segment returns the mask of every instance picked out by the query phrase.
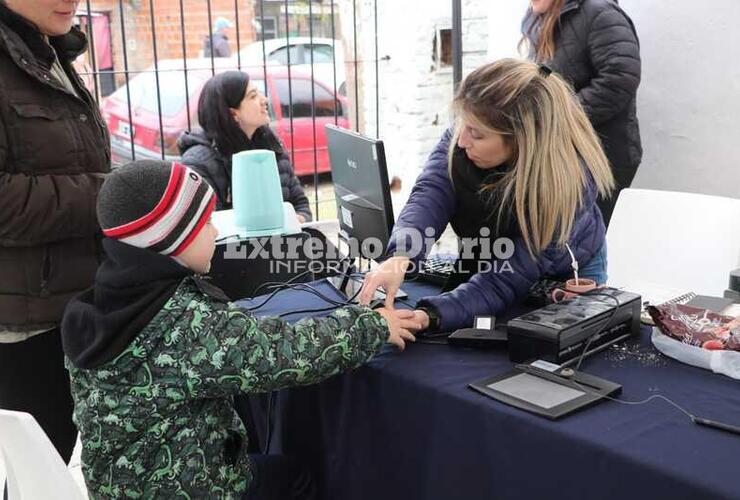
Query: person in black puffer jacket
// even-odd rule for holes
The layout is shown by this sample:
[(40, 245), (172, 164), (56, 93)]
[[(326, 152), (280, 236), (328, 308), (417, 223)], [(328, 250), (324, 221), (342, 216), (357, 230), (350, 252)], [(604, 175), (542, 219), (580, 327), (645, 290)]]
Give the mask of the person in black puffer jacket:
[(546, 64), (572, 84), (603, 145), (618, 187), (611, 198), (598, 200), (605, 222), (609, 222), (619, 191), (630, 186), (641, 160), (642, 150), (636, 107), (636, 95), (641, 76), (641, 64), (638, 37), (632, 21), (614, 0), (532, 0), (522, 24), (523, 42), (529, 46), (529, 57), (537, 62)]
[(189, 166), (205, 178), (214, 189), (218, 197), (217, 210), (232, 208), (231, 163), (232, 155), (241, 151), (256, 149), (268, 149), (275, 152), (282, 190), (283, 199), (294, 206), (300, 222), (306, 222), (312, 219), (309, 202), (281, 142), (269, 126), (270, 118), (267, 109), (267, 100), (250, 81), (248, 74), (238, 71), (230, 71), (213, 76), (204, 86), (198, 104), (198, 119), (202, 129), (184, 132), (177, 141), (183, 163)]

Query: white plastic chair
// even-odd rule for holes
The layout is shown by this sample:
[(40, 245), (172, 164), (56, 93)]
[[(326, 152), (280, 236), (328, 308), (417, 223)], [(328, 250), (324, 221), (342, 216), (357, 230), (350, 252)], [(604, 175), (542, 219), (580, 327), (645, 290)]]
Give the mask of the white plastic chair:
[(699, 194), (641, 189), (624, 189), (618, 198), (607, 233), (609, 284), (645, 294), (656, 289), (689, 291), (706, 295), (721, 296), (728, 285), (729, 272), (740, 267), (740, 200)]
[[(43, 500), (48, 499), (71, 500), (84, 500), (85, 497), (51, 442), (34, 418), (28, 413), (0, 410), (0, 455), (6, 470), (8, 485), (8, 500)], [(0, 497), (2, 494), (2, 486), (0, 486)]]

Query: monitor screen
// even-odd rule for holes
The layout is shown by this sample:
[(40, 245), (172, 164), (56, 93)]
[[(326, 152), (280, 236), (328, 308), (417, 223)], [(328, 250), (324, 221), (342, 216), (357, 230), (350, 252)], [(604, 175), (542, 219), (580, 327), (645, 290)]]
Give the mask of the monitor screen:
[[(332, 175), (337, 205), (337, 214), (340, 225), (340, 233), (345, 239), (354, 240), (363, 257), (376, 259), (382, 255), (387, 245), (394, 222), (384, 149), (382, 141), (368, 138), (354, 132), (327, 124), (326, 131)], [(358, 256), (350, 244), (350, 253), (353, 258)], [(375, 243), (370, 246), (365, 246), (371, 239)]]

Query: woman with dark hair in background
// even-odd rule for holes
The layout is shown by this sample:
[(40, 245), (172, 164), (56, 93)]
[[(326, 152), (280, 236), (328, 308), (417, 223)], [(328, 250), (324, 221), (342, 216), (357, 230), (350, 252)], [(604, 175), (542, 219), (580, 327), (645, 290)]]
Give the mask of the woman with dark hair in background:
[(218, 198), (217, 210), (232, 208), (232, 155), (242, 151), (256, 149), (266, 149), (275, 151), (284, 201), (290, 202), (294, 206), (300, 222), (310, 221), (312, 217), (308, 200), (279, 139), (271, 129), (266, 97), (258, 90), (247, 74), (239, 71), (230, 71), (213, 76), (204, 86), (198, 104), (198, 119), (202, 130), (186, 131), (178, 140), (183, 162), (201, 174), (215, 190)]
[(38, 422), (66, 463), (71, 457), (77, 434), (72, 418), (73, 404), (68, 373), (65, 367), (59, 326), (65, 306), (72, 297), (92, 284), (99, 262), (99, 229), (95, 210), (98, 191), (110, 164), (109, 136), (95, 101), (73, 68), (72, 62), (87, 49), (87, 37), (78, 29), (72, 27), (79, 0), (0, 0), (0, 408), (31, 413)]
[(546, 64), (560, 75), (574, 87), (583, 108), (595, 129), (602, 143), (616, 181), (616, 189), (611, 198), (600, 198), (598, 202), (607, 226), (620, 190), (630, 186), (641, 160), (642, 150), (636, 108), (636, 95), (641, 76), (641, 63), (638, 37), (632, 21), (614, 0), (532, 0), (522, 23), (523, 45), (528, 45), (530, 59)]

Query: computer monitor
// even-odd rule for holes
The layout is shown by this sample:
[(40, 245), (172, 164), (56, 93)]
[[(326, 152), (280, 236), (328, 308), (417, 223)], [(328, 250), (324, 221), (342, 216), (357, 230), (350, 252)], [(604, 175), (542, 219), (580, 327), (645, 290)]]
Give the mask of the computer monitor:
[(369, 138), (349, 130), (326, 124), (326, 134), (340, 230), (340, 237), (347, 242), (350, 248), (349, 257), (380, 258), (388, 244), (394, 221), (384, 148), (382, 140)]

